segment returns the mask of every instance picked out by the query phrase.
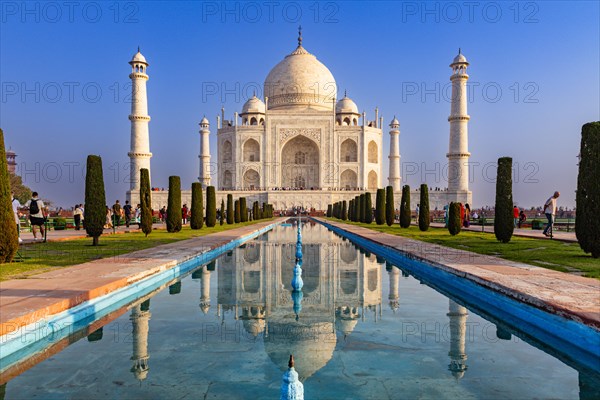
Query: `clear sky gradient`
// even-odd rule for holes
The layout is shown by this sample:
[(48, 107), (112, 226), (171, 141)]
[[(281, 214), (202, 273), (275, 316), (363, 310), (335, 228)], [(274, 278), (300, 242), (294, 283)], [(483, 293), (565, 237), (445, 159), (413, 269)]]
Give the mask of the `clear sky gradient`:
[(257, 86), (260, 90), (268, 71), (295, 48), (299, 23), (303, 26), (304, 47), (328, 67), (336, 78), (339, 98), (345, 91), (372, 120), (376, 106), (385, 119), (383, 185), (387, 185), (388, 124), (395, 114), (401, 123), (402, 181), (414, 187), (426, 181), (431, 187), (445, 187), (444, 175), (448, 145), (449, 85), (450, 63), (460, 47), (470, 64), (469, 145), (473, 170), (471, 187), (475, 206), (494, 204), (495, 163), (500, 156), (512, 156), (515, 164), (514, 199), (521, 207), (539, 206), (557, 189), (563, 194), (558, 205), (574, 207), (581, 125), (600, 119), (600, 2), (303, 2), (105, 2), (6, 2), (1, 3), (0, 60), (0, 127), (4, 129), (6, 145), (18, 153), (19, 170), (28, 186), (64, 208), (83, 201), (85, 159), (88, 154), (102, 155), (108, 203), (125, 197), (130, 136), (129, 61), (139, 46), (150, 64), (148, 85), (153, 186), (166, 187), (169, 175), (180, 175), (186, 188), (198, 177), (199, 123), (204, 114), (210, 119), (213, 161), (215, 157), (216, 118), (223, 104), (230, 120)]

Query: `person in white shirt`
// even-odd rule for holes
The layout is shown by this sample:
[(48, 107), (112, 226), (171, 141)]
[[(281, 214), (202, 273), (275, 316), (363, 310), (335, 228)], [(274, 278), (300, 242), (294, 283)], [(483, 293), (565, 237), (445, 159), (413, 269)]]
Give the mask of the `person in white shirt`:
[(17, 232), (19, 237), (18, 239), (19, 243), (22, 243), (22, 239), (20, 237), (20, 221), (18, 213), (18, 209), (22, 207), (18, 199), (15, 198), (14, 193), (12, 193), (13, 200), (12, 201), (12, 206), (16, 224), (17, 230)]
[(83, 211), (81, 207), (81, 205), (77, 204), (74, 209), (73, 216), (74, 216), (75, 230), (80, 230), (81, 222), (83, 215)]
[(548, 224), (542, 233), (546, 236), (551, 236), (551, 231), (553, 228), (554, 221), (554, 217), (556, 212), (556, 208), (557, 198), (561, 195), (557, 190), (553, 196), (548, 199), (544, 205), (544, 212), (548, 220)]
[(45, 205), (38, 197), (38, 193), (33, 191), (32, 195), (32, 199), (27, 201), (24, 207), (29, 209), (29, 217), (32, 227), (32, 231), (34, 236), (34, 240), (37, 240), (37, 232), (36, 227), (38, 227), (41, 235), (40, 240), (43, 240), (45, 235), (44, 224), (46, 218), (44, 212)]

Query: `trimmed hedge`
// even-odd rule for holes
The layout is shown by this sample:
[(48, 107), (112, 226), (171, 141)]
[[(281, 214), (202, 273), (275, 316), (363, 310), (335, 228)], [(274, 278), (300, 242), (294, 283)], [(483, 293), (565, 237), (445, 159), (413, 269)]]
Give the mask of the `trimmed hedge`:
[(240, 202), (238, 198), (234, 203), (234, 221), (235, 223), (239, 223), (240, 221)]
[(385, 195), (386, 204), (385, 215), (386, 223), (388, 226), (392, 226), (394, 222), (395, 207), (394, 204), (394, 196), (393, 187), (391, 186), (387, 186), (386, 189), (386, 197)]
[(410, 185), (404, 185), (402, 189), (402, 193), (400, 209), (400, 225), (402, 228), (406, 228), (410, 227), (411, 221), (410, 197)]
[(375, 220), (377, 225), (382, 225), (386, 222), (385, 215), (385, 189), (381, 188), (382, 189), (377, 189), (376, 199), (376, 203)]
[(367, 192), (363, 195), (365, 196), (364, 217), (364, 222), (370, 225), (373, 221), (373, 211), (372, 207), (371, 192)]
[(0, 263), (6, 263), (11, 262), (16, 254), (18, 249), (18, 237), (17, 226), (12, 206), (12, 198), (8, 168), (5, 149), (3, 132), (0, 128)]
[(332, 204), (328, 204), (328, 206), (326, 216), (330, 218), (332, 217), (333, 209), (333, 208)]
[(106, 220), (106, 200), (101, 157), (94, 155), (88, 155), (87, 159), (85, 192), (84, 225), (88, 236), (92, 237), (94, 246), (98, 245), (99, 238), (102, 234)]
[(428, 185), (424, 184), (421, 184), (420, 189), (420, 200), (418, 220), (419, 228), (422, 231), (428, 231), (430, 224), (430, 209), (429, 204)]
[(585, 124), (582, 128), (582, 135), (580, 149), (580, 158), (578, 177), (576, 199), (577, 221), (575, 229), (577, 239), (582, 250), (587, 253), (591, 253), (593, 258), (598, 258), (600, 255), (600, 225), (596, 221), (600, 213), (600, 121)]
[(224, 199), (222, 199), (221, 204), (219, 216), (219, 221), (220, 225), (223, 225), (225, 220), (225, 204)]
[(449, 211), (448, 228), (450, 234), (454, 236), (460, 233), (461, 229), (461, 216), (460, 218), (461, 210), (461, 204), (457, 202), (452, 202), (449, 207)]
[(248, 220), (248, 214), (247, 205), (247, 201), (245, 197), (241, 197), (243, 198), (240, 198), (240, 221), (243, 222), (247, 222)]
[(204, 214), (203, 195), (202, 186), (200, 182), (194, 182), (192, 185), (191, 215), (190, 224), (191, 229), (201, 229), (204, 224)]
[(513, 235), (514, 227), (513, 205), (512, 186), (512, 158), (508, 157), (503, 157), (498, 159), (498, 163), (496, 185), (495, 208), (494, 231), (496, 238), (503, 243), (508, 243)]
[(233, 198), (232, 194), (228, 194), (227, 197), (227, 224), (233, 224), (234, 222), (234, 205)]
[(214, 186), (208, 186), (206, 189), (206, 227), (214, 227), (216, 224), (216, 192)]
[(167, 219), (166, 223), (167, 227), (167, 231), (172, 233), (181, 231), (182, 227), (182, 214), (181, 191), (181, 184), (179, 176), (169, 176), (169, 183), (168, 202), (167, 211)]
[(146, 236), (152, 232), (152, 226), (153, 222), (151, 196), (151, 186), (149, 170), (143, 167), (140, 171), (140, 206), (141, 210), (140, 221), (140, 226), (142, 231)]
[(345, 199), (342, 203), (342, 212), (341, 219), (345, 221), (346, 220), (348, 219), (347, 206), (347, 202)]

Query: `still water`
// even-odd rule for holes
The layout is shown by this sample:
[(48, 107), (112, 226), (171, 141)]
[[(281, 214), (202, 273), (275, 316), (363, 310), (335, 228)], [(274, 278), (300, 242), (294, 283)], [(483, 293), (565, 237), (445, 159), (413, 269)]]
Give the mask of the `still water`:
[(20, 374), (0, 387), (0, 399), (190, 399), (278, 399), (282, 376), (290, 353), (296, 358), (296, 369), (304, 384), (305, 399), (528, 399), (586, 399), (595, 397), (600, 381), (599, 375), (565, 363), (519, 338), (519, 331), (495, 325), (473, 312), (469, 305), (443, 295), (394, 266), (362, 250), (316, 223), (306, 222), (303, 226), (303, 287), (301, 296), (292, 296), (291, 284), (296, 246), (296, 226), (281, 226), (197, 269), (164, 289), (145, 296), (96, 323), (97, 330), (88, 336), (74, 334), (45, 360), (25, 363)]

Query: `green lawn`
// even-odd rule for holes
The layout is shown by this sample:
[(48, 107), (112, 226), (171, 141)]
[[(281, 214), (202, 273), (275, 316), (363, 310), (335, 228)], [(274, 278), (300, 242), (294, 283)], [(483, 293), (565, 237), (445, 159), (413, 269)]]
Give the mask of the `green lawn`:
[(481, 254), (496, 256), (505, 259), (529, 264), (564, 272), (578, 273), (586, 276), (600, 279), (600, 259), (595, 259), (582, 251), (578, 243), (567, 243), (554, 240), (529, 238), (513, 236), (510, 242), (506, 244), (497, 241), (494, 234), (469, 231), (462, 231), (458, 236), (451, 236), (446, 228), (431, 228), (426, 232), (421, 232), (418, 227), (413, 225), (407, 229), (402, 229), (397, 223), (392, 226), (349, 222), (331, 218), (331, 220), (361, 226), (377, 231), (401, 236), (458, 249), (470, 251)]
[(199, 230), (191, 230), (188, 224), (179, 233), (170, 233), (162, 229), (153, 231), (147, 238), (140, 232), (100, 236), (100, 246), (91, 246), (92, 238), (67, 240), (56, 242), (38, 243), (20, 246), (20, 253), (23, 257), (22, 261), (0, 264), (0, 281), (9, 279), (24, 278), (31, 275), (49, 271), (57, 268), (79, 264), (98, 259), (117, 256), (135, 251), (173, 242), (254, 224), (254, 223), (269, 221), (267, 218), (262, 220), (228, 225), (217, 225), (212, 228), (203, 227)]

